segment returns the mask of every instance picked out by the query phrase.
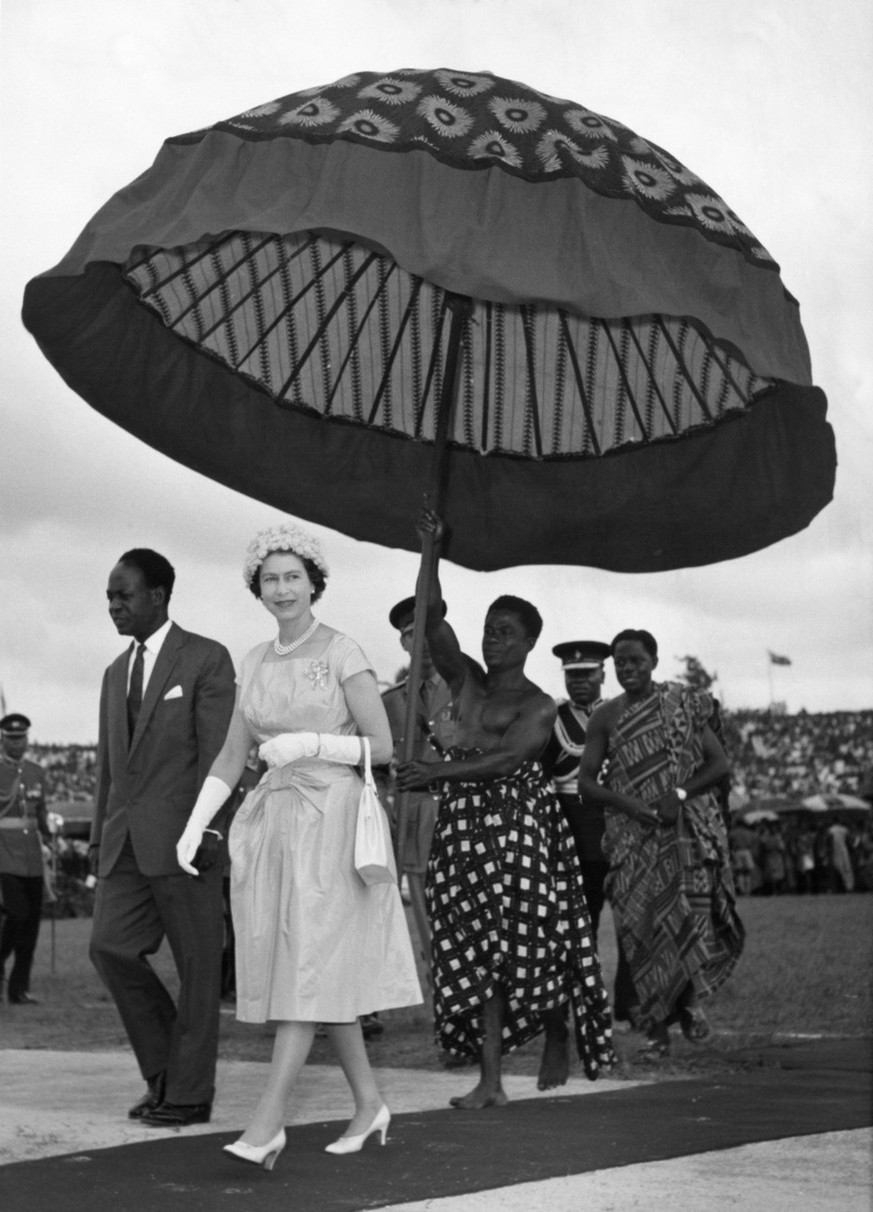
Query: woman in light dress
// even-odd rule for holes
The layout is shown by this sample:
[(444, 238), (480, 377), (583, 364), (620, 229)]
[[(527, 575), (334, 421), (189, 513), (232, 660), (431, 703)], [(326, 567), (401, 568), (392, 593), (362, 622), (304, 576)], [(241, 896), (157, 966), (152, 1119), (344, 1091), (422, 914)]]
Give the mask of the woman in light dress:
[(273, 1055), (267, 1083), (245, 1133), (225, 1150), (241, 1159), (271, 1168), (285, 1144), (284, 1120), (287, 1097), (310, 1051), (317, 1023), (324, 1023), (354, 1097), (354, 1115), (344, 1135), (326, 1148), (335, 1154), (357, 1151), (374, 1132), (384, 1142), (390, 1117), (368, 1062), (359, 1016), (422, 1002), (406, 921), (396, 883), (365, 885), (354, 869), (355, 824), (361, 788), (362, 737), (368, 738), (373, 763), (388, 763), (393, 753), (390, 729), (372, 668), (356, 642), (313, 618), (311, 607), (324, 590), (328, 569), (316, 536), (294, 525), (280, 525), (258, 533), (249, 548), (243, 574), (247, 584), (278, 622), (278, 637), (255, 647), (242, 661), (235, 708), (226, 740), (207, 777), (177, 849), (180, 865), (189, 873), (204, 830), (239, 781), (253, 740), (269, 769), (236, 814), (230, 831), (231, 897), (236, 938), (237, 1018), (250, 1022), (277, 1021)]

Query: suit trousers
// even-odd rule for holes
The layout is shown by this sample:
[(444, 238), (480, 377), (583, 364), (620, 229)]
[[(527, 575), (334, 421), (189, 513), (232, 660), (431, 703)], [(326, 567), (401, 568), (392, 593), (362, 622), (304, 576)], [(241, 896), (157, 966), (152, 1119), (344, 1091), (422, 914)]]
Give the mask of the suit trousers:
[[(90, 950), (91, 959), (114, 1000), (145, 1080), (166, 1071), (166, 1101), (183, 1105), (212, 1103), (218, 1044), (223, 927), (221, 863), (195, 878), (183, 873), (148, 877), (139, 871), (129, 838), (110, 874), (100, 878), (96, 896)], [(176, 1004), (148, 961), (167, 937), (180, 979)]]
[(4, 909), (0, 914), (0, 979), (7, 959), (12, 955), (13, 963), (8, 982), (8, 995), (13, 1000), (28, 992), (32, 964), (40, 927), (44, 886), (43, 877), (1, 874), (0, 881)]

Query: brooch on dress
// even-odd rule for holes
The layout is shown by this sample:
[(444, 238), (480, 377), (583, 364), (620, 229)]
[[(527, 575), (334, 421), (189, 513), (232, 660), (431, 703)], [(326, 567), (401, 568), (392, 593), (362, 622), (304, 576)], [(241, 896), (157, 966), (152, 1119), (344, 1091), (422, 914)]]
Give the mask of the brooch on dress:
[(324, 689), (327, 685), (327, 677), (329, 670), (326, 660), (312, 660), (308, 661), (305, 672), (305, 675), (314, 687)]

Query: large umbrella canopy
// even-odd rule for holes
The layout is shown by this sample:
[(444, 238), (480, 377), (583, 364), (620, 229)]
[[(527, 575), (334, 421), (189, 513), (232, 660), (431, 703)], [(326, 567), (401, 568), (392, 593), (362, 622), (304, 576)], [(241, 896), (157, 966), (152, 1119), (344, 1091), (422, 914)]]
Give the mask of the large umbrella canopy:
[[(708, 563), (756, 550), (804, 527), (831, 498), (836, 457), (823, 394), (814, 387), (798, 310), (767, 251), (715, 192), (673, 156), (611, 118), (488, 73), (407, 70), (358, 74), (270, 102), (207, 129), (167, 140), (152, 167), (100, 209), (61, 264), (27, 285), (23, 320), (66, 381), (95, 408), (160, 451), (242, 492), (359, 538), (402, 547), (416, 547), (414, 519), (432, 471), (440, 404), (458, 390), (442, 472), (452, 560), (479, 569), (563, 561), (637, 572)], [(444, 368), (452, 333), (459, 350), (458, 379)]]

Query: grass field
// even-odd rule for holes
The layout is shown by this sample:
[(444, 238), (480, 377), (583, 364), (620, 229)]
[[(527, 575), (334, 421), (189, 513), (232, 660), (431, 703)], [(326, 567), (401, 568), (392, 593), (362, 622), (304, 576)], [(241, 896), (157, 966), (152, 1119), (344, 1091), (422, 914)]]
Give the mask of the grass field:
[[(745, 898), (739, 904), (747, 932), (746, 949), (733, 977), (706, 1006), (716, 1036), (704, 1046), (692, 1046), (677, 1036), (673, 1058), (657, 1066), (666, 1075), (748, 1063), (736, 1053), (745, 1048), (805, 1036), (869, 1038), (873, 1021), (873, 893), (844, 896)], [(44, 921), (31, 986), (41, 1005), (29, 1007), (0, 1006), (0, 1047), (87, 1051), (127, 1048), (127, 1041), (117, 1013), (86, 956), (91, 920), (81, 918), (56, 921), (52, 972), (52, 923)], [(439, 1068), (439, 1062), (426, 1009), (384, 1013), (385, 1035), (367, 1045), (376, 1066)], [(226, 1059), (269, 1060), (272, 1037), (271, 1028), (238, 1024), (229, 1005), (222, 1014), (220, 1055)], [(615, 968), (615, 942), (608, 910), (601, 925), (601, 959), (609, 988)], [(540, 1045), (536, 1042), (507, 1058), (506, 1072), (536, 1073)], [(636, 1035), (617, 1035), (616, 1043), (621, 1063), (619, 1075), (640, 1074), (631, 1058), (640, 1041)], [(174, 965), (165, 947), (154, 960), (171, 991), (175, 986)], [(333, 1061), (326, 1044), (317, 1040), (312, 1058), (314, 1064)]]

